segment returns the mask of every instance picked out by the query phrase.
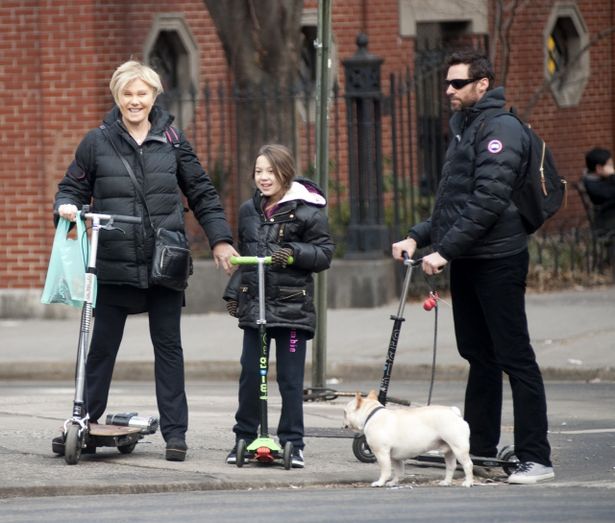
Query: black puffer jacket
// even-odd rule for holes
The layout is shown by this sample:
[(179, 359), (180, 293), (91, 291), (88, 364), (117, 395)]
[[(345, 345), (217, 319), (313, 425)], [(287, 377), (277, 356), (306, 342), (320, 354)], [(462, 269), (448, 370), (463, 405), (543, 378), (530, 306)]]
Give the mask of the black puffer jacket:
[[(267, 327), (278, 327), (295, 328), (307, 331), (312, 337), (316, 322), (313, 298), (314, 293), (312, 273), (323, 271), (330, 266), (334, 245), (329, 234), (327, 218), (323, 209), (326, 202), (319, 188), (309, 180), (297, 179), (270, 218), (266, 218), (262, 209), (263, 201), (261, 194), (257, 191), (253, 198), (243, 203), (239, 212), (239, 252), (245, 256), (268, 256), (284, 246), (293, 250), (294, 263), (284, 269), (265, 266), (266, 300), (266, 313)], [(233, 275), (225, 291), (224, 300), (237, 300), (239, 324), (241, 328), (256, 328), (258, 316), (258, 278), (256, 266), (242, 266)]]
[(184, 231), (184, 208), (180, 190), (187, 197), (188, 203), (207, 235), (211, 246), (224, 241), (232, 244), (232, 234), (215, 188), (201, 166), (190, 145), (179, 130), (179, 141), (175, 146), (166, 140), (164, 130), (173, 122), (173, 117), (155, 105), (150, 113), (151, 131), (140, 147), (131, 137), (122, 122), (120, 110), (116, 107), (105, 117), (104, 128), (91, 129), (78, 146), (75, 157), (60, 184), (55, 203), (55, 208), (67, 203), (80, 207), (93, 201), (93, 211), (143, 217), (142, 225), (118, 224), (124, 232), (102, 230), (99, 239), (97, 263), (99, 283), (113, 285), (122, 284), (142, 288), (148, 288), (153, 242), (152, 225), (126, 169), (107, 138), (112, 138), (118, 149), (131, 165), (146, 200), (154, 230), (159, 227), (180, 231)]
[(487, 92), (473, 107), (453, 115), (450, 122), (451, 133), (453, 137), (447, 151), (442, 171), (442, 176), (436, 196), (436, 202), (430, 219), (415, 226), (409, 231), (409, 236), (415, 239), (419, 248), (430, 245), (446, 259), (450, 261), (456, 258), (493, 258), (513, 255), (527, 248), (527, 234), (516, 207), (511, 199), (512, 188), (524, 167), (529, 140), (519, 121), (513, 117), (503, 116), (488, 118), (486, 112), (505, 108), (504, 88), (497, 88)]

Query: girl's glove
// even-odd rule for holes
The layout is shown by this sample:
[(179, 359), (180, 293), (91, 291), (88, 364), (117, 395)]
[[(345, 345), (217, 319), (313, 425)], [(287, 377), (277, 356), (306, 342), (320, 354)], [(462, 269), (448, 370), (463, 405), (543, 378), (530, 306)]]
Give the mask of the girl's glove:
[(271, 258), (272, 262), (272, 266), (278, 268), (285, 268), (288, 264), (288, 258), (293, 256), (293, 251), (289, 248), (281, 248), (276, 251), (272, 253)]
[(236, 300), (230, 300), (226, 302), (226, 307), (229, 314), (233, 317), (237, 317), (237, 313), (238, 303)]

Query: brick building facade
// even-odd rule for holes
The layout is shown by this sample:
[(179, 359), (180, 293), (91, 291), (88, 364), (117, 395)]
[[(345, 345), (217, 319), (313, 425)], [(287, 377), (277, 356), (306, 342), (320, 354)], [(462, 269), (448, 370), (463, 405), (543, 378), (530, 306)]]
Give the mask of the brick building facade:
[[(182, 44), (185, 64), (199, 94), (205, 85), (231, 85), (232, 79), (215, 28), (202, 0), (136, 0), (132, 2), (89, 0), (4, 0), (0, 5), (0, 87), (2, 91), (0, 169), (0, 293), (13, 294), (20, 290), (39, 290), (43, 285), (53, 233), (50, 211), (56, 186), (85, 132), (98, 124), (112, 103), (107, 83), (116, 65), (131, 57), (147, 61), (162, 31), (172, 35), (169, 45)], [(357, 33), (364, 32), (369, 36), (369, 52), (385, 59), (382, 66), (382, 90), (387, 92), (390, 73), (408, 70), (413, 73), (419, 38), (437, 30), (452, 34), (462, 32), (467, 36), (497, 42), (495, 58), (498, 73), (505, 69), (508, 102), (529, 113), (530, 120), (552, 147), (561, 173), (571, 182), (582, 172), (584, 151), (598, 144), (613, 149), (614, 102), (613, 93), (613, 60), (615, 37), (607, 32), (615, 25), (615, 5), (611, 0), (541, 1), (523, 3), (503, 41), (496, 37), (498, 20), (507, 21), (512, 13), (498, 11), (499, 1), (475, 0), (449, 2), (416, 0), (333, 0), (332, 24), (335, 63), (332, 70), (342, 86), (344, 70), (341, 61), (355, 53)], [(203, 104), (197, 104), (193, 113), (186, 115), (186, 131), (205, 165), (204, 150), (224, 141), (224, 107), (213, 108), (205, 119)], [(550, 65), (547, 48), (553, 33), (559, 57), (573, 62), (575, 91), (543, 87)], [(571, 194), (568, 208), (557, 217), (561, 221), (583, 213), (576, 194)], [(304, 23), (315, 26), (317, 0), (305, 0)], [(227, 194), (224, 202), (232, 218), (237, 202)], [(415, 157), (419, 156), (416, 133), (407, 138)], [(345, 137), (341, 135), (341, 165), (345, 165)], [(211, 130), (206, 136), (203, 121), (208, 121)], [(577, 61), (576, 51), (588, 48)]]

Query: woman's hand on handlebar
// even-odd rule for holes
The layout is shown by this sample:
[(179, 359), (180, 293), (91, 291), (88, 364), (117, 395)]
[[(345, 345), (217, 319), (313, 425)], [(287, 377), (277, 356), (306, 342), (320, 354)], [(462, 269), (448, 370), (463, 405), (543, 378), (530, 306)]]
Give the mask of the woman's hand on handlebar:
[(216, 268), (222, 267), (229, 276), (237, 268), (230, 264), (230, 258), (234, 256), (240, 256), (231, 244), (225, 242), (221, 242), (216, 244), (213, 248), (213, 255)]
[(407, 238), (398, 242), (397, 242), (392, 245), (392, 254), (393, 258), (400, 261), (404, 261), (403, 252), (405, 251), (410, 259), (412, 258), (417, 246), (416, 241), (411, 238)]
[(76, 221), (78, 209), (74, 204), (63, 204), (58, 207), (58, 212), (59, 216), (68, 220), (72, 222)]

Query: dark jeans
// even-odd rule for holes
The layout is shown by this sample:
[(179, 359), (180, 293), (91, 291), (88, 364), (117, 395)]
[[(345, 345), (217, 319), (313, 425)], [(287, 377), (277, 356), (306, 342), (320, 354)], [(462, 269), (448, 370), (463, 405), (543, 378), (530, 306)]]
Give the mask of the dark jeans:
[[(147, 300), (150, 336), (154, 347), (156, 393), (159, 412), (161, 432), (165, 440), (174, 437), (184, 438), (188, 424), (188, 411), (184, 383), (184, 365), (180, 329), (180, 319), (183, 300), (183, 293), (159, 287), (153, 287), (148, 291)], [(128, 312), (127, 308), (114, 305), (98, 304), (95, 310), (95, 320), (92, 338), (86, 365), (86, 387), (89, 415), (92, 420), (98, 420), (105, 412), (115, 362), (121, 341)]]
[[(272, 328), (267, 330), (268, 347), (273, 338), (276, 343), (276, 367), (277, 381), (282, 401), (282, 408), (277, 433), (281, 446), (290, 440), (295, 448), (304, 449), (303, 396), (304, 370), (306, 354), (307, 337), (305, 331), (285, 328)], [(241, 366), (242, 367), (239, 384), (239, 404), (235, 417), (236, 423), (233, 429), (237, 439), (244, 439), (249, 444), (257, 437), (259, 424), (259, 392), (260, 378), (259, 365), (260, 347), (257, 329), (245, 328), (244, 333)]]
[(543, 381), (529, 338), (525, 308), (525, 289), (529, 259), (527, 250), (513, 256), (495, 259), (462, 259), (451, 262), (451, 289), (456, 337), (459, 353), (471, 364), (466, 391), (464, 416), (471, 428), (471, 454), (495, 457), (500, 435), (502, 400), (503, 372), (508, 375), (512, 393), (514, 416), (514, 437), (515, 453), (520, 461), (531, 461), (550, 466), (550, 448), (547, 438), (547, 407)]

